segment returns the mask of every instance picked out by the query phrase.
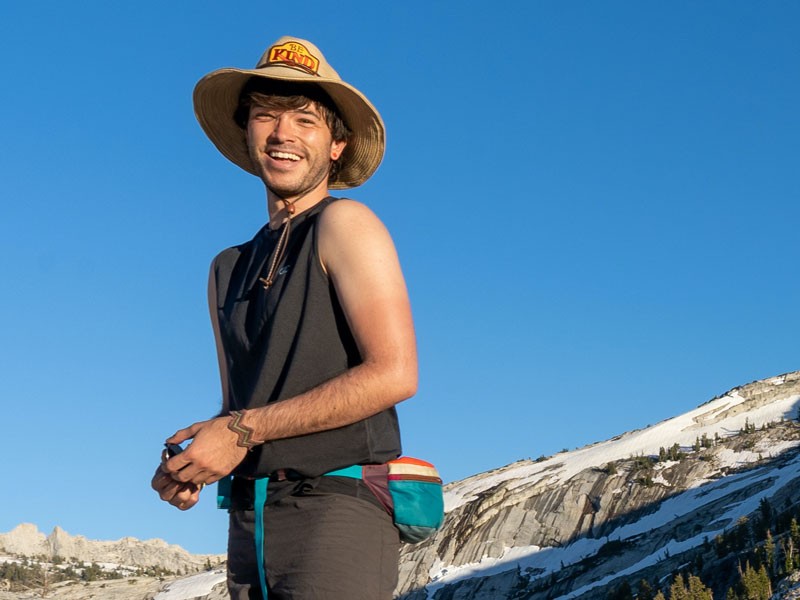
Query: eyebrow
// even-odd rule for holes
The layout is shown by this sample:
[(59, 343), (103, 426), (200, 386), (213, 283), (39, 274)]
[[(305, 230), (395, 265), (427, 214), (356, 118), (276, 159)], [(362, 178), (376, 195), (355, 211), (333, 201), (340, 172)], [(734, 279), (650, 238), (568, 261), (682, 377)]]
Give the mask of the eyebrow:
[(295, 109), (283, 109), (276, 106), (255, 105), (251, 106), (251, 111), (263, 110), (269, 112), (277, 111), (281, 112), (294, 113), (304, 115), (311, 116), (319, 120), (326, 120), (322, 113), (322, 112), (309, 104), (309, 105)]
[(315, 110), (308, 107), (303, 107), (289, 112), (294, 112), (314, 116), (318, 118), (322, 118), (321, 113)]

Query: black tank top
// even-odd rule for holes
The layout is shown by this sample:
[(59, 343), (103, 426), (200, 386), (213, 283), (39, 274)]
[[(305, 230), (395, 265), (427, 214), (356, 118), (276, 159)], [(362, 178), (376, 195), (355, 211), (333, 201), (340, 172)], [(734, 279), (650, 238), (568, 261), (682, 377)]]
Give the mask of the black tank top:
[[(331, 281), (323, 270), (318, 254), (316, 230), (322, 209), (336, 199), (330, 197), (293, 219), (288, 246), (272, 287), (267, 291), (257, 278), (266, 276), (280, 233), (265, 225), (250, 242), (225, 250), (215, 258), (212, 271), (216, 280), (218, 312), (221, 338), (228, 371), (231, 410), (254, 408), (301, 394), (361, 363), (361, 358)], [(353, 424), (332, 430), (269, 442), (252, 450), (233, 474), (246, 477), (262, 477), (281, 469), (291, 469), (310, 478), (349, 465), (382, 463), (398, 457), (401, 449), (397, 415), (393, 408)]]

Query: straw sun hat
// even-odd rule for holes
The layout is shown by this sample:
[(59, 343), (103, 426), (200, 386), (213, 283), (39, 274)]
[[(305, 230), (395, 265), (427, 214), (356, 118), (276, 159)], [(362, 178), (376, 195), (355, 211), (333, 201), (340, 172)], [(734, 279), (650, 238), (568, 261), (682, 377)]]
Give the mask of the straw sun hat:
[(374, 173), (383, 158), (385, 143), (385, 128), (379, 113), (366, 97), (354, 87), (344, 82), (315, 45), (302, 39), (284, 36), (267, 49), (254, 69), (223, 68), (206, 75), (196, 85), (193, 98), (196, 117), (208, 137), (227, 158), (247, 172), (257, 175), (249, 155), (244, 131), (236, 124), (234, 117), (242, 87), (252, 77), (316, 85), (323, 89), (333, 101), (345, 123), (352, 133), (340, 161), (342, 167), (328, 185), (332, 189), (345, 189), (361, 185)]

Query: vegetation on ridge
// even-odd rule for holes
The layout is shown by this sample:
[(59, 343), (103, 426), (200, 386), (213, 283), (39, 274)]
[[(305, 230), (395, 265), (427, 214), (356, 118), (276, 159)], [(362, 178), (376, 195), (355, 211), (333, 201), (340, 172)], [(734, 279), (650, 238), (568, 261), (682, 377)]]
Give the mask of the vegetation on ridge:
[[(179, 571), (175, 572), (159, 566), (137, 567), (111, 566), (101, 565), (96, 562), (90, 564), (73, 558), (68, 560), (58, 556), (48, 557), (42, 555), (33, 557), (11, 557), (0, 563), (0, 588), (12, 592), (36, 590), (44, 597), (48, 595), (53, 585), (66, 582), (83, 583), (105, 580), (112, 580), (137, 577), (162, 578), (186, 574)], [(206, 559), (205, 570), (213, 569), (210, 559)]]

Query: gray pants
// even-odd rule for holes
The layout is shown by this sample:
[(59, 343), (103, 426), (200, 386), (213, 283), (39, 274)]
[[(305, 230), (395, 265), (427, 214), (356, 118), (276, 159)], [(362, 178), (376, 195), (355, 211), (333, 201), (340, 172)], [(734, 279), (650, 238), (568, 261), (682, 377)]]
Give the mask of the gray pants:
[[(287, 496), (267, 505), (264, 512), (265, 531), (264, 535), (265, 563), (269, 600), (390, 600), (397, 583), (399, 547), (398, 533), (386, 511), (358, 495), (372, 494), (361, 481), (351, 480), (340, 484), (359, 487), (352, 496), (329, 490), (340, 483), (337, 478), (321, 478), (330, 480), (298, 494)], [(228, 587), (232, 600), (262, 600), (254, 542), (254, 511), (239, 510), (230, 512), (228, 552)]]

